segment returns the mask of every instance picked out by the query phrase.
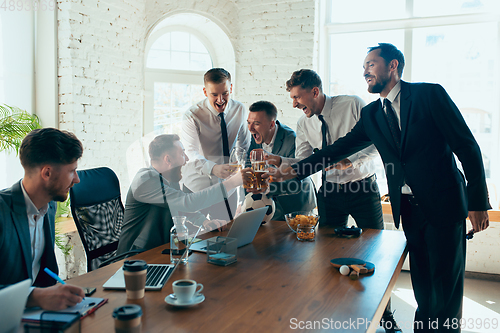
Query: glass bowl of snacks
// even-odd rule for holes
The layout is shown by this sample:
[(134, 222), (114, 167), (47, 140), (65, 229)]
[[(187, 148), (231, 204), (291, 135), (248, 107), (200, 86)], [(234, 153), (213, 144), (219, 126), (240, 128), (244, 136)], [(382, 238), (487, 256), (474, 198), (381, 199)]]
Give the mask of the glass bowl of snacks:
[(313, 228), (317, 225), (318, 221), (318, 216), (312, 212), (298, 211), (299, 212), (294, 212), (286, 214), (285, 217), (287, 224), (292, 231), (297, 232), (297, 227), (299, 224), (305, 227), (306, 226), (310, 226)]
[(314, 241), (315, 237), (315, 226), (310, 224), (304, 224), (306, 225), (299, 224), (297, 227), (297, 239), (301, 241)]

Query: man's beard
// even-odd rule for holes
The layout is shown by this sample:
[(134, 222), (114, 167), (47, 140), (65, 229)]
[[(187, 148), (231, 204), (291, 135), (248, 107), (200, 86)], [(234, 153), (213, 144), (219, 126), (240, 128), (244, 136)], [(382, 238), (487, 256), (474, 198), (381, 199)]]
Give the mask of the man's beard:
[(165, 171), (166, 177), (169, 181), (170, 182), (179, 182), (182, 178), (181, 170), (182, 166), (178, 166), (172, 168), (166, 172)]
[(385, 88), (390, 81), (390, 77), (388, 75), (384, 77), (379, 76), (376, 81), (374, 85), (370, 86), (368, 86), (368, 92), (375, 94), (381, 93)]
[(52, 199), (54, 201), (65, 202), (68, 197), (68, 192), (62, 193), (60, 189), (56, 188), (58, 187), (53, 185), (56, 184), (57, 186), (57, 182), (52, 183), (54, 184), (49, 184), (49, 189), (48, 187), (47, 191), (49, 195)]

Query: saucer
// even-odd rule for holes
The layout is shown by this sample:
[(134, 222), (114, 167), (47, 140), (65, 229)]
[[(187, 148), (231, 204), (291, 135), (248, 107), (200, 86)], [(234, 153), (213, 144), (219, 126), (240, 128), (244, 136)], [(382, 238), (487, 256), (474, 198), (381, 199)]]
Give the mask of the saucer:
[(190, 301), (186, 302), (181, 302), (177, 299), (172, 297), (175, 297), (174, 294), (170, 294), (165, 298), (165, 302), (173, 306), (182, 307), (186, 307), (195, 305), (199, 304), (205, 300), (205, 296), (202, 294), (196, 294)]

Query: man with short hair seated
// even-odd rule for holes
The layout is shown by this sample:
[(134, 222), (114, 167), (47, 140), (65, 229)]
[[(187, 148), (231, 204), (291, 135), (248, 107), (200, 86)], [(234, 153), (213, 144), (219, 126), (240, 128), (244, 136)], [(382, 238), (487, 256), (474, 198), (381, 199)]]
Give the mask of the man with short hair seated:
[[(248, 152), (249, 155), (252, 150), (261, 148), (274, 155), (290, 158), (295, 158), (295, 146), (296, 134), (292, 129), (277, 120), (277, 109), (275, 105), (268, 101), (259, 101), (252, 104), (249, 109), (249, 113), (247, 121), (249, 131), (252, 135), (251, 143)], [(264, 195), (274, 200), (276, 209), (274, 214), (271, 220), (285, 220), (285, 214), (297, 211), (312, 211), (316, 206), (316, 196), (313, 181), (308, 177), (301, 181), (294, 179), (284, 182), (273, 182), (269, 184), (269, 192)]]
[(181, 168), (189, 160), (178, 135), (174, 134), (164, 134), (156, 137), (149, 146), (149, 153), (151, 160), (151, 167), (140, 169), (134, 178), (127, 195), (125, 210), (124, 221), (118, 246), (117, 255), (133, 249), (150, 249), (169, 242), (170, 229), (173, 225), (172, 216), (186, 215), (189, 221), (196, 225), (210, 229), (214, 226), (221, 227), (227, 221), (213, 220), (206, 220), (205, 216), (197, 211), (223, 201), (227, 198), (227, 192), (242, 184), (242, 179), (240, 173), (235, 174), (223, 182), (214, 185), (194, 193), (186, 193), (180, 190), (179, 182), (182, 177)]
[(76, 286), (59, 284), (43, 270), (48, 268), (57, 274), (58, 270), (54, 251), (56, 201), (65, 201), (70, 188), (80, 181), (76, 172), (78, 159), (82, 156), (83, 148), (81, 142), (72, 133), (52, 128), (35, 129), (25, 137), (19, 151), (20, 160), (25, 172), (24, 178), (10, 188), (0, 191), (0, 265), (1, 269), (0, 280), (0, 288), (30, 278), (34, 283), (27, 302), (27, 307), (37, 306), (47, 310), (61, 310), (81, 302), (84, 295), (83, 289)]

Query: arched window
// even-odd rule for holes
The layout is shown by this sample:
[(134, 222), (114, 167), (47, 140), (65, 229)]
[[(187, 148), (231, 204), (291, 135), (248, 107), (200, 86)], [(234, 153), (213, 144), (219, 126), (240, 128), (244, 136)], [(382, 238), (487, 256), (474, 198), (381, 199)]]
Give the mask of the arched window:
[(203, 74), (212, 67), (223, 67), (234, 73), (235, 61), (233, 48), (226, 33), (216, 24), (207, 18), (197, 14), (186, 13), (169, 16), (156, 25), (149, 35), (146, 46), (145, 61), (145, 88), (144, 133), (149, 133), (153, 131), (157, 134), (172, 133), (180, 133), (182, 115), (186, 109), (204, 98), (203, 89)]

